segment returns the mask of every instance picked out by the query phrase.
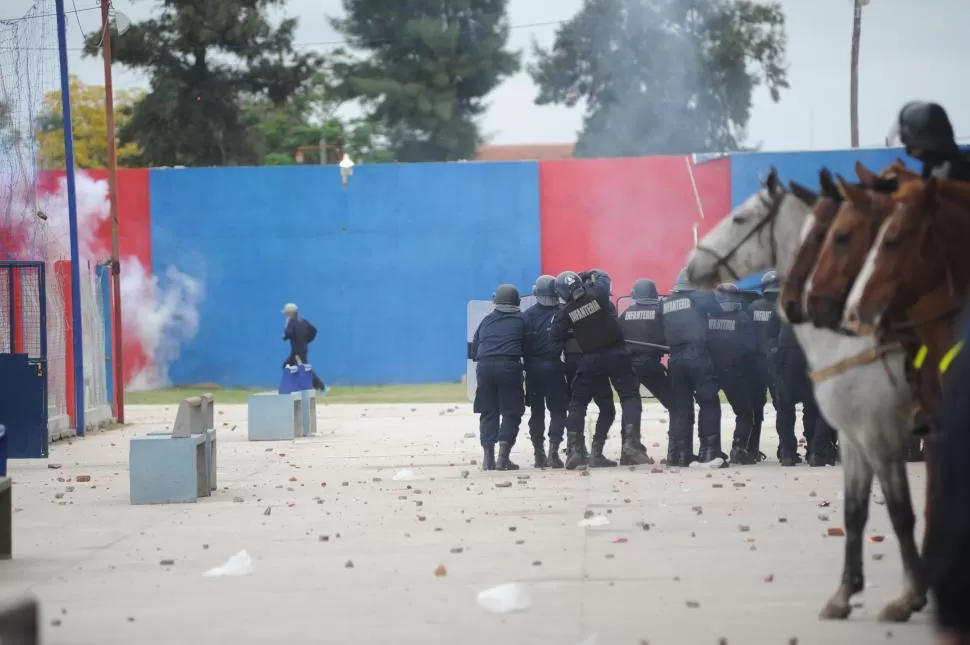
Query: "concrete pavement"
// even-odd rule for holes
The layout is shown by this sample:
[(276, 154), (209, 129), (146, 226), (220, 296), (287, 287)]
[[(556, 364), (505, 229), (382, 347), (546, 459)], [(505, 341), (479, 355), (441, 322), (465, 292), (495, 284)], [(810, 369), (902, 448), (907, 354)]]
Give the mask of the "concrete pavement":
[[(773, 458), (757, 466), (712, 471), (645, 467), (574, 472), (533, 470), (525, 423), (513, 457), (524, 469), (516, 473), (481, 473), (476, 419), (469, 405), (339, 405), (318, 407), (320, 436), (292, 442), (247, 443), (245, 406), (218, 406), (220, 490), (198, 504), (136, 507), (128, 504), (127, 439), (172, 425), (175, 407), (131, 406), (127, 413), (131, 426), (53, 445), (49, 461), (14, 462), (14, 560), (0, 563), (0, 600), (31, 592), (42, 600), (45, 643), (106, 645), (306, 643), (453, 645), (572, 645), (764, 643), (927, 643), (931, 632), (928, 609), (905, 625), (880, 625), (874, 618), (882, 605), (900, 592), (902, 581), (897, 546), (884, 505), (873, 505), (867, 534), (886, 538), (866, 545), (867, 588), (849, 621), (821, 623), (816, 615), (839, 581), (844, 538), (825, 536), (828, 528), (842, 526), (841, 468), (780, 468), (768, 420), (763, 451)], [(503, 615), (489, 614), (475, 603), (480, 590), (508, 582), (520, 582), (531, 598), (527, 610)], [(644, 441), (657, 461), (665, 452), (666, 415), (658, 404), (645, 405)], [(205, 578), (202, 574), (244, 548), (254, 559), (254, 572), (244, 577)], [(922, 464), (909, 469), (917, 508), (922, 509), (924, 482)], [(589, 529), (576, 526), (588, 514), (605, 516), (610, 524)], [(724, 408), (725, 447), (733, 416)], [(615, 458), (620, 446), (614, 436), (606, 453)]]

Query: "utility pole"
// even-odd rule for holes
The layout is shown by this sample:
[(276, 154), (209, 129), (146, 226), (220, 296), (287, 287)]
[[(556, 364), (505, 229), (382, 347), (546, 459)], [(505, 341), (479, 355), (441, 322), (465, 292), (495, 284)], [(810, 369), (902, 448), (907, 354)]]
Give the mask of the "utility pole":
[(112, 358), (114, 415), (118, 423), (124, 423), (124, 387), (123, 338), (121, 301), (119, 222), (117, 200), (117, 176), (116, 137), (113, 102), (112, 59), (111, 47), (110, 0), (100, 0), (102, 24), (102, 46), (104, 66), (105, 92), (105, 106), (107, 126), (109, 199), (110, 203), (112, 242), (111, 272), (112, 292), (111, 307), (112, 323), (111, 354)]
[(850, 118), (851, 148), (859, 148), (858, 98), (858, 73), (862, 10), (863, 6), (870, 0), (853, 0), (854, 5), (850, 71)]

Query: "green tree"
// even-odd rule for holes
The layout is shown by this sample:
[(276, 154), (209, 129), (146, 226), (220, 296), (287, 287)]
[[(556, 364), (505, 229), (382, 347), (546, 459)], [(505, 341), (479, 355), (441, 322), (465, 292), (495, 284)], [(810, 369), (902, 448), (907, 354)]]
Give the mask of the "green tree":
[(749, 118), (754, 88), (764, 83), (775, 102), (788, 85), (786, 76), (784, 16), (778, 2), (763, 4), (746, 0), (587, 0), (579, 13), (559, 28), (551, 50), (532, 43), (537, 62), (528, 69), (540, 89), (535, 103), (574, 105), (585, 100), (585, 118), (576, 148), (576, 156), (631, 156), (735, 151), (741, 148)]
[(344, 34), (353, 48), (367, 52), (367, 58), (348, 59), (334, 66), (344, 97), (360, 99), (367, 109), (368, 121), (386, 136), (397, 161), (450, 161), (473, 158), (482, 139), (478, 121), (485, 108), (483, 100), (501, 81), (519, 69), (519, 53), (506, 50), (509, 32), (505, 0), (342, 0), (346, 18), (330, 20), (334, 27)]
[[(321, 62), (314, 53), (296, 53), (293, 46), (296, 19), (285, 19), (275, 28), (266, 16), (269, 10), (285, 5), (285, 0), (159, 0), (160, 11), (157, 17), (131, 26), (125, 33), (112, 35), (114, 60), (130, 68), (145, 71), (151, 78), (151, 90), (136, 104), (130, 120), (118, 131), (121, 143), (134, 142), (143, 152), (142, 161), (151, 165), (219, 165), (252, 164), (260, 162), (253, 138), (245, 126), (244, 103), (262, 98), (274, 105), (281, 105), (311, 79)], [(85, 55), (100, 55), (101, 34), (92, 34), (85, 43)]]
[(333, 98), (324, 74), (318, 74), (313, 80), (283, 103), (274, 104), (264, 97), (251, 101), (244, 108), (244, 123), (251, 135), (254, 147), (262, 163), (269, 165), (284, 165), (297, 163), (296, 150), (305, 149), (306, 163), (319, 163), (321, 141), (326, 163), (338, 163), (343, 152), (350, 154), (354, 161), (368, 163), (393, 161), (391, 153), (386, 149), (370, 124), (364, 121), (345, 122), (334, 115), (341, 103)]

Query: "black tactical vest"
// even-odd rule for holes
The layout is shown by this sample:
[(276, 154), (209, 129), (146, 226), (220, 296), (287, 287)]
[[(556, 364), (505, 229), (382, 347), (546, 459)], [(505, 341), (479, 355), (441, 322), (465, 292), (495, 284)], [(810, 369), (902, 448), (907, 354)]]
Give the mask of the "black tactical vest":
[(564, 311), (569, 318), (573, 335), (581, 350), (584, 354), (604, 349), (613, 346), (623, 346), (623, 336), (618, 322), (614, 314), (612, 306), (604, 306), (592, 293), (588, 293), (582, 297), (566, 304)]
[[(625, 339), (660, 345), (666, 345), (666, 339), (664, 333), (662, 310), (662, 304), (658, 302), (648, 304), (635, 304), (628, 308), (620, 317), (620, 325)], [(652, 354), (658, 354), (663, 350), (628, 343), (628, 348), (631, 353), (641, 354), (645, 353)]]
[(717, 315), (711, 315), (708, 319), (708, 336), (707, 341), (710, 353), (716, 365), (728, 365), (740, 363), (744, 350), (741, 337), (741, 322), (739, 312), (724, 312)]
[(671, 348), (695, 344), (705, 344), (707, 336), (707, 324), (706, 315), (698, 309), (687, 293), (675, 293), (665, 300), (662, 305), (664, 334)]
[(780, 320), (777, 313), (777, 303), (766, 298), (760, 298), (751, 303), (749, 311), (754, 327), (757, 349), (759, 353), (766, 355), (777, 346), (777, 342), (780, 324)]

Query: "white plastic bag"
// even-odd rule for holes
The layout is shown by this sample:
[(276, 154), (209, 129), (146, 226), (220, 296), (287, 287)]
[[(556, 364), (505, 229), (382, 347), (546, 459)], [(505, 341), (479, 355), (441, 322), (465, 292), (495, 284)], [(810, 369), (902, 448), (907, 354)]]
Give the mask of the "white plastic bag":
[(246, 550), (242, 550), (228, 559), (225, 564), (205, 571), (203, 575), (207, 577), (240, 576), (251, 574), (254, 569), (252, 559)]
[(413, 471), (409, 469), (400, 469), (393, 475), (392, 480), (397, 481), (412, 481), (416, 479), (415, 475)]
[(578, 527), (596, 527), (608, 525), (612, 522), (604, 515), (598, 515), (578, 521)]
[(517, 583), (506, 583), (480, 592), (477, 597), (477, 603), (481, 608), (490, 613), (499, 614), (525, 610), (530, 606), (531, 601), (527, 591), (523, 586)]

